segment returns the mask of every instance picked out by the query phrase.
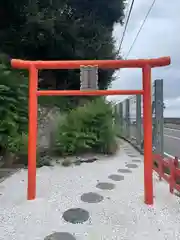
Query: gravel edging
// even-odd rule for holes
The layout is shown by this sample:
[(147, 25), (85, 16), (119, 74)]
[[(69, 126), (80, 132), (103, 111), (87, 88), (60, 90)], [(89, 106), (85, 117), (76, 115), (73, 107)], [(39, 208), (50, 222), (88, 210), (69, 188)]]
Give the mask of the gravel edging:
[[(10, 177), (14, 174), (20, 171), (22, 169), (20, 168), (15, 169), (9, 168), (6, 169), (7, 171), (8, 172), (4, 175), (6, 176), (0, 177), (0, 183), (1, 183), (6, 180), (6, 179)], [(0, 173), (2, 169), (3, 170), (5, 171), (6, 170), (4, 168), (0, 168)]]

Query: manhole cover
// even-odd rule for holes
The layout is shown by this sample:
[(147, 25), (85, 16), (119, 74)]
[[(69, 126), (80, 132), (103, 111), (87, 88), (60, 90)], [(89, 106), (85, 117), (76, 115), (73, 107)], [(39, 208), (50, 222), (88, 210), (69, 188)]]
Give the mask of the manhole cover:
[(114, 174), (107, 177), (110, 179), (116, 181), (120, 181), (124, 180), (124, 176)]
[(126, 167), (131, 168), (137, 168), (139, 166), (136, 164), (127, 164)]
[(73, 208), (71, 209), (70, 209), (64, 212), (63, 215), (64, 220), (71, 223), (75, 224), (80, 223), (82, 223), (88, 220), (89, 219), (89, 215), (88, 211), (85, 210), (80, 208)]
[(118, 169), (118, 172), (123, 173), (132, 173), (132, 171), (128, 169)]
[(100, 182), (95, 186), (98, 188), (104, 190), (111, 190), (115, 188), (115, 185), (111, 183), (105, 182)]
[(67, 232), (56, 232), (44, 238), (44, 240), (76, 240), (76, 238), (74, 236)]
[(103, 196), (100, 195), (96, 193), (90, 192), (88, 193), (86, 193), (81, 196), (81, 200), (84, 202), (91, 203), (98, 203), (102, 201), (103, 200)]

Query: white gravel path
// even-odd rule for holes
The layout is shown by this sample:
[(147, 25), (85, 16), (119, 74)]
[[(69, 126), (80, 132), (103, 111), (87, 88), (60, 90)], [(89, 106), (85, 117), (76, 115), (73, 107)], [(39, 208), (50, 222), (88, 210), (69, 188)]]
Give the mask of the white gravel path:
[[(125, 142), (116, 157), (112, 157), (98, 162), (90, 163), (85, 163), (79, 166), (74, 166), (66, 168), (58, 165), (51, 168), (45, 167), (37, 170), (37, 199), (33, 201), (26, 201), (27, 171), (22, 170), (0, 184), (0, 240), (42, 240), (47, 236), (55, 232), (69, 232), (78, 240), (110, 240), (114, 239), (121, 240), (171, 240), (180, 239), (180, 200), (175, 196), (169, 193), (168, 185), (164, 182), (159, 182), (154, 175), (155, 203), (153, 207), (149, 207), (144, 204), (143, 179), (143, 162), (137, 163), (139, 167), (135, 169), (131, 169), (133, 173), (118, 173), (126, 178), (122, 181), (116, 182), (107, 178), (112, 174), (118, 174), (117, 170), (120, 168), (125, 168), (125, 162), (131, 163), (133, 158), (127, 155), (123, 147), (133, 149)], [(76, 224), (68, 223), (62, 218), (63, 212), (71, 208), (82, 208), (88, 211), (90, 215), (90, 219), (82, 224)], [(81, 201), (81, 194), (89, 192), (96, 192), (103, 196), (104, 200), (98, 203), (86, 203)], [(97, 182), (110, 182), (115, 184), (114, 190), (101, 190), (96, 188)], [(140, 155), (133, 150), (140, 160), (144, 159)]]

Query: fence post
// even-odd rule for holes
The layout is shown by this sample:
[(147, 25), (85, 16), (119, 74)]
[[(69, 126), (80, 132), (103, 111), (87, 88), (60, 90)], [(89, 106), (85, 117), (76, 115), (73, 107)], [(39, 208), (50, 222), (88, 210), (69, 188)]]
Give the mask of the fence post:
[(125, 102), (125, 114), (126, 128), (126, 138), (129, 139), (130, 135), (130, 116), (129, 111), (130, 103), (129, 99), (126, 99)]
[(118, 109), (119, 111), (117, 103), (114, 107), (114, 123), (117, 125), (119, 122), (119, 114)]
[(164, 159), (163, 161), (163, 156), (158, 155), (158, 163), (159, 177), (160, 182), (162, 179), (163, 173), (164, 175), (163, 168), (163, 163)]
[(154, 123), (155, 127), (154, 133), (155, 133), (154, 139), (155, 147), (156, 151), (155, 149), (156, 154), (158, 154), (162, 156), (164, 155), (164, 146), (163, 148), (164, 142), (164, 126), (163, 109), (164, 109), (163, 104), (163, 80), (161, 79), (157, 79), (159, 80), (155, 80), (154, 87), (155, 85), (155, 125)]
[(119, 109), (119, 122), (120, 130), (120, 134), (123, 135), (123, 111), (122, 104), (121, 101), (118, 105)]
[(178, 168), (179, 164), (178, 157), (175, 157), (174, 160), (174, 164), (175, 168)]
[(174, 159), (170, 159), (169, 163), (170, 165), (170, 178), (169, 183), (170, 191), (173, 195), (174, 190), (175, 180), (175, 170)]
[(141, 104), (141, 95), (136, 95), (136, 140), (138, 145), (140, 146), (141, 144), (141, 135), (142, 123)]
[(122, 127), (123, 137), (126, 138), (126, 134), (127, 130), (125, 129), (127, 129), (126, 122), (126, 102), (125, 99), (122, 103), (122, 118), (123, 116), (122, 120), (123, 122)]

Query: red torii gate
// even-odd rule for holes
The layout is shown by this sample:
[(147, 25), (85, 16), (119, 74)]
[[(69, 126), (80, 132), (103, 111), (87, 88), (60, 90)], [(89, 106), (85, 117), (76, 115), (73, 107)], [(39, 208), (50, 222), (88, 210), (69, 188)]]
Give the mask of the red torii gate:
[[(127, 60), (89, 60), (67, 61), (27, 61), (15, 59), (12, 59), (11, 62), (12, 67), (22, 69), (29, 69), (29, 129), (28, 152), (28, 176), (27, 199), (31, 200), (35, 199), (36, 193), (36, 156), (37, 134), (37, 97), (40, 96), (58, 95), (65, 96), (79, 96), (112, 95), (132, 95), (139, 94), (143, 95), (143, 103), (144, 147), (144, 186), (145, 196), (144, 200), (146, 204), (153, 204), (153, 183), (152, 178), (153, 168), (152, 145), (152, 118), (151, 95), (151, 68), (157, 67), (166, 66), (170, 64), (170, 57), (163, 57), (165, 58), (149, 59)], [(38, 70), (43, 69), (78, 69), (82, 66), (96, 66), (102, 69), (134, 68), (142, 68), (143, 84), (143, 90), (93, 90), (89, 91), (73, 90), (38, 90)]]

